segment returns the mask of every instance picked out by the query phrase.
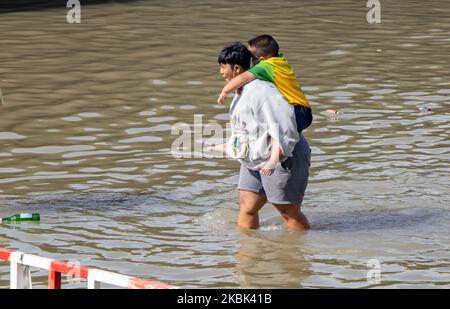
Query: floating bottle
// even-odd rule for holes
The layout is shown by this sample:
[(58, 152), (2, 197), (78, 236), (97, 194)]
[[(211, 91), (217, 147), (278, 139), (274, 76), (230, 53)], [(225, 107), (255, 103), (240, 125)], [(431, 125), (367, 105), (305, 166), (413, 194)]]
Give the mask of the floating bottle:
[(340, 112), (336, 110), (332, 109), (328, 109), (327, 108), (326, 113), (338, 115), (340, 114)]
[(0, 223), (3, 222), (13, 222), (32, 221), (40, 221), (40, 214), (38, 213), (32, 213), (30, 214), (22, 213), (20, 214), (16, 214), (12, 216), (0, 218)]

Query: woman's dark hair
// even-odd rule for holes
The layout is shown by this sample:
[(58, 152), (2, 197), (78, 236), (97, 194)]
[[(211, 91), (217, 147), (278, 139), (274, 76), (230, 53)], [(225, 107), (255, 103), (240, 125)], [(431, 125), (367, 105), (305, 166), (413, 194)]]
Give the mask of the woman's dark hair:
[(265, 34), (253, 38), (248, 41), (248, 45), (252, 47), (255, 47), (256, 51), (256, 55), (258, 58), (261, 57), (278, 57), (279, 55), (279, 46), (276, 40), (270, 35)]
[(245, 45), (240, 42), (236, 42), (229, 44), (222, 49), (218, 56), (218, 60), (219, 64), (240, 65), (244, 70), (248, 70), (250, 68), (250, 64), (252, 56)]

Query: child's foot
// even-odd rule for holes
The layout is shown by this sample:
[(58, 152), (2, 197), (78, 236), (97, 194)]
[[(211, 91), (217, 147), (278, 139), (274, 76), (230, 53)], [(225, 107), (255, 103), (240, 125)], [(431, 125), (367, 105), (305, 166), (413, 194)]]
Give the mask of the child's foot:
[(271, 176), (273, 174), (274, 170), (275, 169), (278, 162), (276, 161), (268, 161), (260, 171), (260, 174), (266, 176)]

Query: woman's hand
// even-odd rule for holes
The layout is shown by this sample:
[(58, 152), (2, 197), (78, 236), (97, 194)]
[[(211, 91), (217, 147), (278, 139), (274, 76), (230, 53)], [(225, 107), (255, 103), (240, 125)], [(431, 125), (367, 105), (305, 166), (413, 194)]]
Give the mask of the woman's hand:
[(207, 150), (211, 152), (217, 152), (226, 153), (226, 144), (221, 144), (217, 145), (214, 145), (207, 147)]

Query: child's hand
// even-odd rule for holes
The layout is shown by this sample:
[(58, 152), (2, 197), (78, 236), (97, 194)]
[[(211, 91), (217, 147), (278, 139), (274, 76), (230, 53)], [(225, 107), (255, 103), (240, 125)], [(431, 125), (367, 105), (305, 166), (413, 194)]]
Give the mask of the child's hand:
[(226, 99), (228, 95), (229, 94), (225, 92), (221, 92), (221, 93), (217, 101), (218, 104), (220, 105), (224, 105)]
[(260, 174), (266, 176), (270, 176), (273, 174), (274, 170), (275, 169), (278, 162), (279, 161), (275, 161), (269, 160), (260, 171)]

